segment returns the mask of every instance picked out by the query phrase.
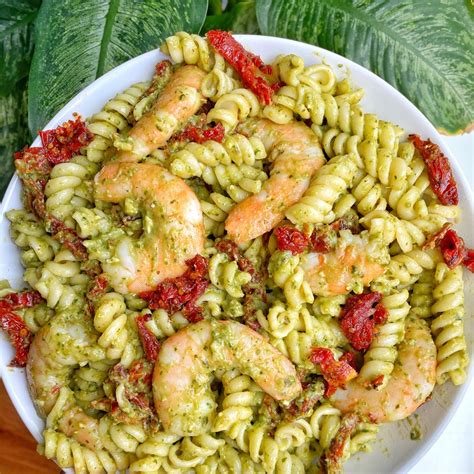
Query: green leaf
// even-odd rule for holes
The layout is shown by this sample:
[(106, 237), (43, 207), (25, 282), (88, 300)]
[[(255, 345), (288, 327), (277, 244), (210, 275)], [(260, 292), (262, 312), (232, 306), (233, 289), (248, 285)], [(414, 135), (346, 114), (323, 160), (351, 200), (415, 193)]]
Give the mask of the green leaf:
[(0, 0), (0, 95), (6, 95), (11, 93), (19, 80), (27, 76), (29, 69), (33, 48), (33, 22), (36, 17), (41, 0)]
[(402, 0), (293, 0), (257, 0), (257, 17), (262, 34), (291, 38), (320, 46), (340, 54), (370, 69), (390, 83), (412, 101), (431, 121), (441, 132), (453, 134), (465, 132), (474, 127), (474, 63), (473, 6), (466, 0), (428, 0), (424, 1)]
[(131, 58), (158, 47), (166, 37), (178, 31), (198, 32), (205, 18), (207, 7), (207, 0), (44, 0), (36, 21), (36, 46), (30, 74), (29, 91), (29, 122), (30, 130), (35, 133), (70, 99), (86, 86), (104, 73)]
[(202, 33), (215, 29), (227, 30), (235, 33), (258, 34), (259, 30), (257, 22), (255, 4), (255, 0), (243, 0), (233, 4), (229, 4), (224, 13), (214, 15), (210, 15), (207, 17), (202, 30)]
[(21, 149), (30, 143), (30, 137), (27, 125), (27, 87), (26, 78), (18, 83), (14, 91), (6, 96), (0, 96), (0, 201), (2, 198), (5, 190), (12, 175), (14, 170), (13, 161), (13, 153)]

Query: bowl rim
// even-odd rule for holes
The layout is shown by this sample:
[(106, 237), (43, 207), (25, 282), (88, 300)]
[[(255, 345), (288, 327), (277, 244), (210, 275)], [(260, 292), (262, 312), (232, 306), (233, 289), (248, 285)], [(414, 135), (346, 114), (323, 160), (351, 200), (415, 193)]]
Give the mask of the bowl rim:
[[(379, 83), (382, 88), (389, 89), (410, 111), (417, 121), (423, 121), (431, 130), (431, 134), (435, 136), (437, 142), (449, 159), (459, 186), (467, 191), (467, 206), (472, 216), (474, 207), (474, 196), (470, 191), (468, 182), (460, 166), (443, 137), (424, 114), (407, 98), (390, 84), (368, 69), (343, 56), (323, 48), (299, 41), (272, 36), (248, 34), (235, 34), (235, 38), (251, 48), (254, 42), (272, 45), (278, 48), (278, 44), (294, 45), (298, 48), (309, 47), (320, 57), (330, 57), (338, 60), (351, 71), (356, 71)], [(131, 65), (157, 53), (161, 53), (159, 48), (152, 50), (130, 59), (104, 74), (83, 89), (64, 105), (43, 128), (43, 130), (54, 128), (72, 116), (72, 111), (82, 101), (87, 101), (87, 96), (106, 85), (112, 76), (121, 76)], [(435, 429), (425, 434), (423, 443), (413, 456), (406, 459), (398, 472), (407, 472), (421, 460), (448, 426), (470, 387), (474, 376), (473, 364), (469, 364), (466, 382), (462, 385), (457, 387), (450, 406)], [(0, 374), (7, 392), (16, 410), (27, 429), (39, 443), (40, 439), (30, 425), (26, 411), (18, 399), (16, 391), (9, 373), (13, 369), (0, 362)], [(7, 222), (4, 216), (17, 185), (21, 184), (15, 171), (10, 181), (0, 205), (0, 226)], [(39, 146), (41, 142), (37, 134), (30, 146)]]

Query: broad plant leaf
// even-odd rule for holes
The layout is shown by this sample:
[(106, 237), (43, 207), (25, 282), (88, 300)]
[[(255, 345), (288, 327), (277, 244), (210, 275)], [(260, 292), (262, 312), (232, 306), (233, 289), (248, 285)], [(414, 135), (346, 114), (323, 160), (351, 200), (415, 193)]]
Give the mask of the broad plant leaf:
[(204, 24), (202, 31), (204, 33), (210, 30), (217, 29), (232, 31), (234, 33), (258, 34), (259, 30), (257, 22), (255, 0), (243, 0), (245, 1), (230, 2), (224, 12), (219, 14), (208, 15)]
[(17, 82), (28, 75), (33, 49), (33, 23), (36, 17), (41, 1), (42, 0), (0, 0), (0, 95), (6, 96), (14, 90)]
[(178, 31), (199, 32), (207, 12), (207, 0), (44, 0), (36, 21), (36, 45), (31, 68), (29, 86), (29, 126), (33, 133), (42, 128), (63, 105), (87, 85), (106, 72), (127, 60), (159, 46), (166, 37)]
[(0, 96), (0, 155), (1, 159), (0, 164), (0, 202), (14, 170), (13, 161), (13, 153), (21, 149), (30, 143), (30, 137), (27, 124), (27, 84), (26, 78), (17, 83), (16, 88), (9, 94), (5, 96)]
[(428, 0), (424, 1), (402, 0), (292, 0), (257, 0), (257, 15), (259, 26), (263, 34), (290, 38), (317, 45), (340, 54), (370, 69), (390, 83), (412, 101), (442, 133), (455, 134), (471, 130), (474, 126), (474, 22), (473, 18), (474, 8), (468, 0)]

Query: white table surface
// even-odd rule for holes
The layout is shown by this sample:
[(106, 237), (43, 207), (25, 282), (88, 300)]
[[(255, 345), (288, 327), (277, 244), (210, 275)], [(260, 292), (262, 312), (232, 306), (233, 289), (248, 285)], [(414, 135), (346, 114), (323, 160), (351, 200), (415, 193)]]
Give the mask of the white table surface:
[[(410, 472), (411, 474), (446, 473), (474, 473), (474, 383), (471, 383), (463, 401), (447, 428), (432, 447)], [(474, 192), (474, 133), (457, 137), (443, 137), (445, 142), (461, 165), (462, 170), (473, 192)], [(467, 311), (467, 316), (474, 317), (474, 311)]]

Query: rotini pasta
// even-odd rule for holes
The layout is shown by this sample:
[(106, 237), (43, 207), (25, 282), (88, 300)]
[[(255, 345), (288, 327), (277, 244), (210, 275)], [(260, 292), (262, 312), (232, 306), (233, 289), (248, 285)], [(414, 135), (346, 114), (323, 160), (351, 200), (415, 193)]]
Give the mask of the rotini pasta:
[(94, 134), (94, 138), (91, 143), (87, 146), (86, 152), (88, 160), (94, 163), (99, 163), (104, 161), (105, 157), (105, 152), (110, 148), (117, 133), (125, 130), (128, 125), (128, 117), (137, 103), (148, 87), (149, 83), (144, 82), (132, 85), (123, 92), (118, 94), (112, 99), (107, 102), (102, 110), (98, 113), (93, 115), (88, 122), (88, 129)]
[(288, 209), (285, 214), (288, 219), (295, 224), (301, 224), (305, 223), (316, 224), (326, 224), (335, 220), (334, 205), (343, 192), (350, 186), (357, 170), (357, 166), (354, 155), (346, 155), (335, 157), (317, 171), (309, 187), (299, 202)]
[(457, 385), (465, 382), (468, 357), (465, 335), (462, 267), (448, 268), (445, 248), (438, 242), (459, 218), (459, 206), (442, 204), (416, 142), (402, 140), (403, 129), (362, 109), (363, 92), (324, 62), (307, 65), (295, 54), (279, 55), (270, 68), (251, 53), (244, 59), (270, 95), (266, 97), (239, 71), (240, 65), (214, 39), (225, 32), (214, 31), (205, 38), (181, 31), (166, 39), (160, 49), (172, 59), (159, 64), (151, 81), (131, 85), (86, 121), (90, 136), (72, 158), (57, 165), (45, 164), (45, 176), (33, 186), (24, 178), (26, 210), (8, 210), (11, 239), (19, 249), (25, 280), (32, 289), (17, 295), (7, 282), (0, 281), (1, 322), (17, 347), (31, 347), (25, 363), (34, 404), (46, 423), (39, 451), (64, 469), (72, 468), (78, 473), (192, 473), (201, 474), (242, 473), (299, 474), (325, 468), (334, 473), (352, 454), (370, 450), (381, 423), (407, 417), (428, 399), (434, 385), (450, 380)]
[(388, 311), (387, 321), (379, 326), (378, 330), (369, 348), (364, 356), (364, 364), (359, 373), (358, 379), (365, 384), (371, 384), (376, 383), (378, 389), (382, 389), (388, 382), (390, 375), (394, 368), (394, 364), (397, 358), (397, 345), (404, 339), (405, 325), (405, 320), (410, 310), (410, 306), (407, 301), (410, 293), (406, 289), (386, 296), (382, 299), (382, 303)]
[(445, 383), (449, 378), (456, 385), (462, 384), (466, 378), (465, 368), (468, 364), (463, 319), (465, 315), (462, 273), (461, 266), (449, 271), (445, 263), (439, 263), (436, 268), (435, 275), (435, 285), (433, 291), (433, 297), (434, 303), (431, 308), (434, 316), (431, 326), (438, 352), (437, 358), (438, 362), (436, 375), (438, 384)]

